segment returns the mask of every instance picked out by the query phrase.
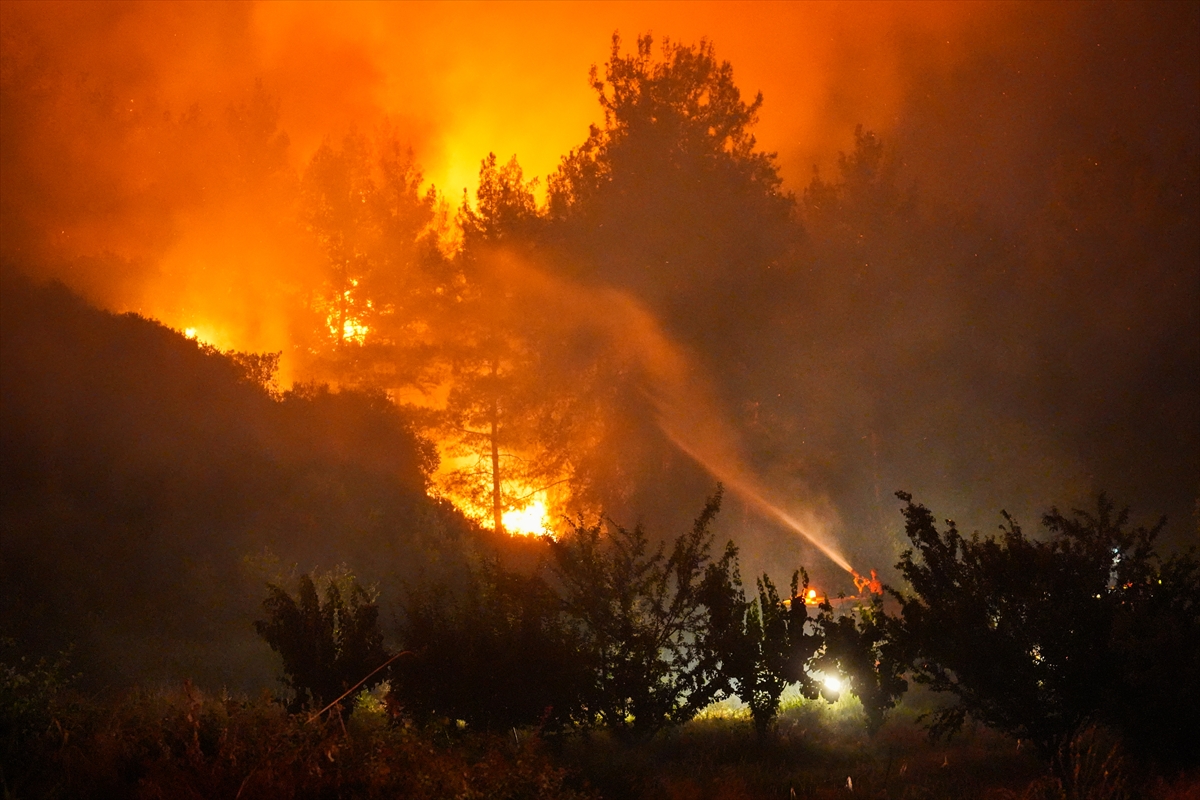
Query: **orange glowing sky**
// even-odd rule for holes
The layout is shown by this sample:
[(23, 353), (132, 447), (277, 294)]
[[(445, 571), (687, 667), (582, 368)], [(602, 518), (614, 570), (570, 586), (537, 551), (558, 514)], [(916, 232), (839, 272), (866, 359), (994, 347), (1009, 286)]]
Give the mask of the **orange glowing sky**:
[(264, 73), (284, 97), (284, 124), (301, 152), (309, 152), (338, 120), (364, 120), (382, 111), (407, 127), (430, 180), (453, 196), (474, 184), (479, 161), (491, 149), (503, 159), (517, 153), (528, 173), (545, 177), (567, 150), (581, 142), (600, 111), (587, 81), (589, 66), (605, 61), (610, 35), (618, 30), (627, 44), (644, 31), (690, 43), (707, 36), (735, 67), (738, 82), (747, 98), (761, 90), (767, 99), (757, 133), (764, 148), (779, 152), (786, 176), (794, 183), (806, 181), (810, 165), (845, 147), (856, 122), (885, 130), (903, 99), (905, 69), (911, 61), (952, 63), (960, 52), (962, 29), (1001, 15), (997, 8), (957, 4), (660, 2), (656, 3), (346, 3), (256, 4), (250, 26)]
[[(3, 3), (7, 91), (42, 117), (13, 120), (5, 190), (7, 246), (29, 263), (39, 254), (46, 277), (58, 277), (102, 306), (148, 314), (224, 347), (273, 351), (289, 347), (283, 298), (311, 286), (318, 267), (289, 229), (288, 210), (211, 183), (229, 146), (219, 135), (228, 107), (245, 101), (257, 81), (280, 103), (280, 127), (289, 137), (289, 169), (298, 175), (323, 139), (355, 129), (372, 133), (386, 120), (411, 145), (427, 179), (454, 205), (475, 185), (480, 161), (492, 150), (504, 161), (516, 154), (528, 175), (545, 178), (603, 115), (587, 79), (590, 66), (606, 62), (614, 30), (629, 48), (644, 32), (691, 44), (706, 36), (734, 67), (735, 80), (748, 100), (761, 90), (766, 98), (755, 132), (763, 149), (778, 152), (783, 178), (792, 191), (803, 190), (814, 162), (827, 166), (852, 145), (856, 123), (886, 136), (927, 76), (950, 74), (983, 49), (1026, 46), (1003, 31), (1032, 7), (949, 3), (173, 3)], [(128, 262), (122, 270), (91, 269), (77, 259), (110, 253)], [(1061, 30), (1071, 13), (1039, 9), (1038, 18), (1056, 16)], [(118, 114), (102, 103), (93, 98), (109, 92)], [(41, 93), (39, 79), (59, 88)]]
[[(614, 31), (629, 50), (645, 32), (689, 45), (708, 37), (747, 101), (761, 90), (765, 99), (754, 132), (762, 149), (777, 152), (786, 190), (802, 193), (815, 163), (829, 174), (860, 124), (879, 135), (900, 177), (940, 219), (947, 209), (997, 226), (984, 254), (1019, 294), (1051, 308), (1059, 292), (1082, 321), (1072, 340), (1054, 333), (998, 348), (996, 359), (1023, 382), (1041, 368), (1045, 341), (1086, 342), (1102, 330), (1132, 376), (1173, 347), (1174, 324), (1192, 321), (1194, 275), (1153, 251), (1175, 239), (1128, 248), (1137, 269), (1060, 268), (1057, 226), (1080, 158), (1091, 168), (1125, 147), (1174, 181), (1194, 144), (1198, 106), (1195, 12), (1189, 6), (1056, 2), (542, 2), (0, 2), (0, 258), (37, 278), (58, 278), (98, 307), (140, 313), (226, 349), (284, 352), (280, 378), (285, 387), (304, 342), (306, 297), (323, 285), (326, 257), (298, 227), (298, 179), (324, 139), (339, 143), (352, 128), (373, 135), (386, 120), (452, 208), (475, 186), (481, 159), (493, 151), (503, 164), (515, 153), (528, 176), (544, 179), (603, 116), (587, 76), (592, 65), (605, 65)], [(254, 173), (230, 123), (230, 110), (251, 102), (257, 84), (279, 104), (279, 127), (288, 137), (284, 163)], [(1112, 217), (1096, 212), (1096, 231), (1130, 218), (1126, 199), (1113, 188)], [(830, 372), (854, 386), (861, 352), (848, 348), (849, 357)], [(923, 319), (915, 340), (932, 343), (952, 327)], [(1034, 420), (1008, 439), (1063, 426)], [(1142, 185), (1116, 171), (1097, 174), (1115, 186)], [(948, 299), (965, 287), (937, 286)], [(1055, 259), (1026, 258), (1042, 247)], [(1139, 319), (1155, 327), (1138, 339)], [(1187, 219), (1178, 242), (1195, 229)], [(964, 315), (975, 306), (949, 305)]]

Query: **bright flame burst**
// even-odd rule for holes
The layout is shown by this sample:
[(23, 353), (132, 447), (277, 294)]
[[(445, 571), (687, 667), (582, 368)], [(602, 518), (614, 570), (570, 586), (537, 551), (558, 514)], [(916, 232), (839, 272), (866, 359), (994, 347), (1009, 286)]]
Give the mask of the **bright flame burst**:
[[(341, 292), (341, 303), (335, 302), (322, 303), (326, 306), (326, 324), (331, 335), (342, 342), (363, 344), (370, 330), (356, 313), (357, 299), (352, 295), (359, 284), (358, 279), (349, 279), (350, 287)], [(367, 300), (364, 307), (370, 311), (373, 307), (373, 301)]]
[(229, 349), (228, 338), (223, 331), (218, 330), (212, 326), (207, 324), (197, 325), (196, 324), (174, 329), (182, 334), (185, 338), (198, 344), (223, 349)]
[[(342, 335), (342, 341), (352, 341), (361, 345), (370, 329), (353, 318), (344, 320)], [(335, 324), (331, 326), (331, 332), (336, 333), (337, 329)]]
[[(467, 517), (485, 529), (493, 529), (495, 524), (493, 509), (491, 502), (491, 475), (485, 470), (480, 470), (471, 466), (478, 460), (471, 456), (449, 455), (443, 450), (439, 471), (434, 477), (432, 493), (450, 502)], [(511, 535), (553, 535), (551, 507), (555, 505), (548, 491), (515, 480), (503, 480), (504, 509), (501, 513), (501, 524), (505, 532)], [(555, 502), (560, 500), (559, 493), (555, 492)]]
[(516, 535), (539, 535), (549, 532), (550, 519), (544, 491), (533, 494), (530, 502), (522, 507), (504, 512), (501, 517), (503, 526), (506, 532)]

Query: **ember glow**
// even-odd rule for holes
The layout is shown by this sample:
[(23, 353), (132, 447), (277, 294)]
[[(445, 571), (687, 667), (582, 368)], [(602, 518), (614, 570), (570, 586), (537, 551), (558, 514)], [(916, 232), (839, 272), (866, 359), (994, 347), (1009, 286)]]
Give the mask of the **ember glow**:
[[(894, 490), (909, 487), (936, 507), (963, 507), (985, 522), (1002, 505), (1028, 520), (1051, 498), (1074, 503), (1103, 488), (1185, 520), (1193, 511), (1197, 469), (1195, 155), (1198, 87), (1188, 11), (1067, 4), (949, 3), (793, 4), (394, 4), (256, 3), (3, 3), (2, 245), (5, 268), (64, 283), (104, 309), (146, 315), (222, 351), (281, 354), (276, 380), (386, 394), (413, 416), (442, 459), (430, 488), (482, 527), (538, 535), (567, 515), (605, 513), (664, 532), (683, 526), (718, 480), (729, 490), (720, 533), (747, 544), (747, 572), (828, 561), (864, 595), (880, 591), (895, 557)], [(690, 195), (671, 181), (638, 196), (666, 162), (630, 155), (628, 192), (569, 222), (548, 205), (555, 172), (609, 116), (588, 77), (592, 65), (602, 81), (615, 31), (623, 54), (636, 53), (639, 34), (654, 33), (653, 62), (666, 39), (692, 48), (709, 41), (749, 107), (761, 89), (743, 144), (780, 183), (755, 178), (756, 206), (713, 185)], [(530, 218), (460, 263), (487, 155), (521, 170)], [(459, 418), (432, 423), (460, 390)], [(712, 229), (728, 221), (730, 247), (722, 252)]]
[(541, 535), (547, 533), (551, 523), (545, 497), (545, 492), (538, 492), (527, 504), (519, 508), (506, 511), (502, 514), (502, 523), (505, 531), (511, 534), (530, 535)]
[[(455, 443), (446, 443), (441, 449), (441, 466), (434, 479), (433, 493), (453, 503), (462, 513), (482, 527), (491, 530), (495, 527), (491, 493), (491, 476), (486, 466), (473, 456), (455, 455)], [(552, 491), (509, 479), (502, 481), (502, 496), (501, 523), (504, 533), (517, 536), (554, 535), (555, 516), (561, 516), (571, 504), (561, 482)]]

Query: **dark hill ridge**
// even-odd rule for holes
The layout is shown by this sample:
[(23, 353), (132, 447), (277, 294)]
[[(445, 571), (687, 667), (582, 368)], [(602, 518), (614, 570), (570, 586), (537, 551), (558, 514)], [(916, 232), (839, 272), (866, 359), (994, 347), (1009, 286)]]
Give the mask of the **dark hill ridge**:
[(34, 655), (74, 646), (73, 665), (93, 686), (190, 678), (206, 683), (248, 686), (270, 681), (274, 658), (251, 629), (268, 575), (257, 556), (270, 551), (285, 565), (328, 568), (344, 562), (367, 581), (379, 581), (387, 594), (431, 569), (457, 571), (480, 537), (455, 511), (425, 496), (426, 479), (437, 458), (429, 443), (417, 436), (401, 412), (381, 397), (302, 386), (273, 397), (237, 359), (198, 344), (152, 320), (93, 309), (60, 285), (38, 286), (11, 276), (3, 281), (0, 306), (0, 633)]

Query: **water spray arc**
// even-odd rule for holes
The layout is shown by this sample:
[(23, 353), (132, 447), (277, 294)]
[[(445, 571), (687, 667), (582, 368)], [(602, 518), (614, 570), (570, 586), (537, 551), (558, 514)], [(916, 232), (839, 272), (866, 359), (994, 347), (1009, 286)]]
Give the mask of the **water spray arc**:
[(601, 334), (641, 369), (648, 394), (656, 410), (658, 425), (673, 443), (754, 508), (802, 536), (840, 568), (851, 574), (861, 592), (863, 585), (875, 592), (878, 580), (862, 578), (838, 550), (771, 497), (747, 464), (739, 435), (727, 421), (710, 386), (681, 347), (672, 341), (651, 313), (628, 294), (612, 289), (586, 288), (537, 269), (511, 256), (501, 256), (496, 265), (550, 308), (600, 308), (603, 312), (589, 316), (585, 324), (597, 326)]

